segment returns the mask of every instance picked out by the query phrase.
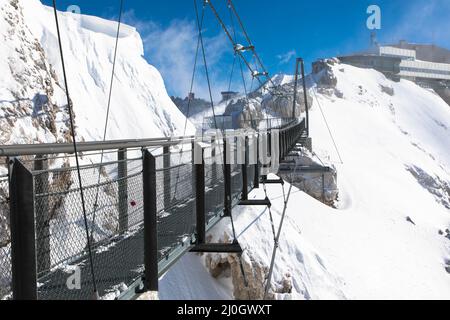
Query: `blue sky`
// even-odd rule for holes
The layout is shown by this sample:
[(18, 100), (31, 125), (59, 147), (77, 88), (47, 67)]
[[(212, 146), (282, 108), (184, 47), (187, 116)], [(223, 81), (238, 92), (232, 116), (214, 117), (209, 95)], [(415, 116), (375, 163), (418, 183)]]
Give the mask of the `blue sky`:
[[(450, 1), (446, 0), (261, 0), (234, 0), (235, 5), (258, 52), (272, 75), (279, 72), (292, 73), (296, 55), (305, 58), (309, 70), (312, 62), (319, 58), (339, 55), (363, 49), (368, 46), (370, 33), (366, 26), (368, 16), (366, 12), (369, 5), (376, 4), (381, 8), (382, 20), (381, 30), (377, 31), (378, 40), (385, 43), (394, 42), (404, 39), (413, 42), (433, 43), (450, 48)], [(147, 60), (158, 68), (164, 77), (169, 94), (184, 96), (188, 92), (197, 38), (193, 0), (156, 1), (152, 0), (125, 0), (124, 18), (127, 23), (136, 26), (144, 41)], [(220, 90), (227, 89), (233, 57), (232, 49), (211, 11), (207, 9), (205, 24), (205, 43), (215, 96)], [(84, 0), (58, 0), (58, 10), (65, 10), (70, 5), (79, 5), (82, 14), (95, 15), (110, 19), (118, 18), (119, 0), (88, 1)], [(205, 97), (207, 92), (202, 69), (198, 74), (195, 90), (199, 95)], [(225, 4), (227, 0), (215, 0), (214, 3), (221, 11), (225, 23), (229, 24), (229, 16)], [(242, 81), (235, 75), (232, 82), (232, 89), (240, 90)], [(46, 4), (50, 4), (51, 0), (42, 0)]]

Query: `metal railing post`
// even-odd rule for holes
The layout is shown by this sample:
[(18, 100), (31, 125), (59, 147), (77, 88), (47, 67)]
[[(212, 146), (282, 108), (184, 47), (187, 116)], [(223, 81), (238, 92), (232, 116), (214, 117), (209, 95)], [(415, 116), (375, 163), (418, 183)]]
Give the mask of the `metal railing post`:
[(206, 239), (206, 223), (205, 200), (205, 170), (204, 153), (204, 149), (199, 146), (201, 149), (201, 164), (196, 163), (194, 166), (195, 167), (196, 199), (196, 231), (197, 229), (196, 242), (198, 244), (204, 244)]
[(294, 85), (293, 105), (292, 118), (295, 119), (296, 117), (296, 109), (297, 95), (298, 77), (299, 69), (299, 65), (301, 60), (298, 57), (296, 60), (295, 72)]
[(37, 279), (36, 256), (35, 229), (34, 202), (34, 183), (32, 173), (17, 159), (11, 160), (9, 189), (10, 197), (10, 218), (11, 240), (12, 284), (13, 300), (37, 300)]
[(259, 159), (260, 155), (259, 144), (259, 135), (260, 134), (256, 135), (256, 157), (255, 171), (254, 178), (254, 188), (257, 189), (259, 188), (260, 170), (260, 164)]
[(217, 181), (217, 173), (216, 154), (216, 138), (213, 136), (211, 140), (211, 168), (212, 172), (211, 174), (211, 178), (213, 182)]
[[(192, 163), (191, 171), (192, 169), (191, 175), (193, 178), (191, 182), (191, 185), (192, 195), (195, 195), (196, 189), (196, 183), (194, 177), (196, 176), (195, 165), (195, 147), (196, 149), (195, 141), (191, 142), (191, 165)], [(177, 195), (174, 195), (175, 199)]]
[(309, 123), (309, 110), (308, 105), (307, 88), (306, 84), (305, 71), (304, 60), (302, 59), (300, 60), (301, 64), (301, 68), (302, 80), (304, 95), (305, 104), (306, 120), (305, 126), (307, 135), (309, 138), (309, 128), (310, 130)]
[(242, 167), (242, 174), (243, 182), (242, 195), (241, 200), (248, 200), (248, 175), (247, 173), (249, 152), (248, 149), (249, 145), (248, 136), (245, 137), (244, 150), (244, 157)]
[[(171, 171), (172, 170), (168, 169), (164, 171), (164, 208), (168, 208), (170, 207), (171, 197)], [(163, 167), (164, 169), (169, 168), (171, 167), (171, 163), (170, 146), (165, 146), (163, 149)]]
[[(50, 249), (50, 221), (48, 197), (38, 197), (35, 204), (38, 209), (36, 212), (36, 247), (37, 251), (36, 256), (39, 261), (37, 261), (37, 272), (39, 273), (49, 271), (51, 267)], [(37, 175), (35, 179), (35, 194), (42, 194), (49, 191), (49, 174), (44, 170), (48, 170), (48, 162), (46, 157), (42, 155), (36, 155), (34, 163), (34, 170), (42, 172)]]
[(224, 160), (224, 212), (224, 216), (228, 217), (231, 216), (231, 167), (230, 163), (231, 159), (227, 156), (230, 147), (227, 143), (226, 138), (224, 138), (223, 154)]
[(118, 196), (119, 202), (118, 206), (119, 212), (119, 233), (125, 233), (128, 229), (128, 182), (127, 175), (128, 177), (127, 156), (127, 149), (119, 149), (117, 154), (118, 160)]
[(287, 133), (286, 131), (282, 131), (279, 137), (280, 141), (279, 140), (280, 146), (280, 151), (279, 158), (280, 162), (285, 156), (286, 146), (286, 140)]
[(154, 156), (147, 150), (143, 150), (143, 188), (144, 210), (144, 281), (144, 290), (153, 291), (158, 291), (158, 240), (157, 217), (157, 205), (156, 182), (156, 161)]

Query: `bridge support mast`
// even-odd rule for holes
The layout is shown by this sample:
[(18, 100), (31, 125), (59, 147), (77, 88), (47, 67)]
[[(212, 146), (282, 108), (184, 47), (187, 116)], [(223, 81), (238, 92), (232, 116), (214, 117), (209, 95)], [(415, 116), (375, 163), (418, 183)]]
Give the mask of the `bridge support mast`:
[(158, 239), (157, 216), (157, 205), (156, 182), (156, 162), (155, 157), (151, 154), (149, 150), (143, 150), (143, 186), (144, 208), (144, 279), (144, 291), (158, 291)]
[(12, 282), (13, 300), (37, 300), (37, 277), (36, 254), (35, 240), (34, 187), (33, 175), (18, 158), (11, 161), (10, 172), (10, 211), (11, 244)]

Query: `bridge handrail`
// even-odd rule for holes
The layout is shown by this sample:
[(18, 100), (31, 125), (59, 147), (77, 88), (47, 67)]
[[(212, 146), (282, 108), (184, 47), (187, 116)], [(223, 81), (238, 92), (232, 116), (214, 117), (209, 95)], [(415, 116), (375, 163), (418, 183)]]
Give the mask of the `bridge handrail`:
[[(85, 152), (106, 150), (155, 147), (173, 146), (179, 144), (195, 142), (196, 137), (195, 135), (190, 135), (186, 136), (164, 137), (155, 138), (139, 139), (112, 140), (108, 141), (78, 142), (77, 147), (79, 152)], [(11, 157), (20, 156), (39, 155), (62, 154), (66, 153), (69, 154), (74, 153), (74, 147), (72, 143), (45, 143), (41, 144), (28, 144), (6, 145), (0, 146), (0, 157)], [(273, 129), (287, 130), (296, 125), (299, 121), (294, 121), (290, 124), (280, 128), (272, 128), (266, 129), (269, 131)], [(232, 137), (235, 133), (227, 133), (227, 137)], [(255, 131), (252, 131), (252, 135), (254, 135)]]

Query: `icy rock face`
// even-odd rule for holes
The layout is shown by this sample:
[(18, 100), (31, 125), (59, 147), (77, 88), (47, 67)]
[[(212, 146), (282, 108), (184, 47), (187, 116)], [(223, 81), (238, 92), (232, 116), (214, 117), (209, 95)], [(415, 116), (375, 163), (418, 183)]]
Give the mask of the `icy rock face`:
[[(288, 118), (292, 117), (293, 111), (293, 95), (281, 96), (277, 96), (269, 95), (262, 101), (262, 110), (269, 110), (276, 115), (282, 118)], [(300, 117), (301, 113), (305, 112), (305, 103), (303, 91), (302, 89), (298, 89), (296, 101), (296, 112), (295, 116)], [(308, 101), (313, 101), (308, 91), (307, 96)], [(286, 88), (292, 85), (292, 84), (288, 85), (285, 85)], [(287, 92), (293, 92), (293, 89)]]
[(411, 166), (406, 169), (417, 179), (418, 183), (431, 193), (436, 199), (436, 201), (440, 203), (448, 209), (450, 209), (450, 183), (443, 180), (436, 176), (432, 176), (422, 169), (415, 166)]
[[(231, 277), (233, 288), (233, 295), (236, 300), (260, 300), (264, 299), (265, 285), (269, 270), (268, 266), (257, 258), (249, 251), (245, 251), (241, 256), (234, 254), (207, 254), (205, 257), (205, 264), (211, 275), (215, 278), (222, 277)], [(292, 280), (291, 275), (287, 272), (280, 282), (273, 285), (266, 298), (270, 300), (278, 299), (277, 295), (289, 295), (292, 291)], [(229, 235), (226, 232), (223, 237), (219, 242), (224, 243), (230, 243)]]
[(17, 0), (3, 1), (0, 16), (0, 22), (2, 33), (2, 50), (0, 54), (5, 56), (0, 59), (2, 74), (0, 78), (0, 126), (2, 130), (0, 134), (0, 144), (23, 143), (61, 142), (66, 142), (70, 140), (66, 105), (59, 106), (57, 97), (63, 93), (57, 76), (54, 69), (50, 64), (40, 43), (32, 34), (24, 19), (22, 3)]
[[(270, 300), (277, 300), (292, 299), (293, 279), (289, 273), (284, 274), (279, 282), (273, 283), (266, 297), (265, 296), (265, 286), (269, 271), (269, 269), (267, 265), (254, 257), (249, 251), (245, 251), (240, 258), (235, 255), (227, 257), (231, 266), (231, 273), (233, 277), (234, 298), (238, 300), (261, 300), (265, 299)], [(241, 259), (244, 273), (243, 275), (240, 264)]]
[(382, 85), (380, 84), (381, 91), (391, 96), (394, 96), (395, 92), (394, 88), (392, 86), (388, 86)]
[(339, 64), (339, 60), (336, 57), (331, 59), (327, 59), (319, 60), (313, 63), (313, 75), (317, 84), (318, 93), (323, 94), (326, 96), (330, 96), (335, 95), (339, 98), (344, 98), (343, 93), (337, 89), (338, 80), (334, 73), (333, 66), (337, 66)]
[[(3, 70), (0, 76), (0, 145), (4, 144), (56, 142), (67, 142), (71, 141), (66, 105), (58, 106), (58, 97), (64, 94), (54, 69), (48, 61), (45, 53), (39, 41), (33, 36), (24, 19), (22, 3), (18, 0), (2, 1), (0, 12), (0, 25), (2, 44), (2, 50), (0, 54), (0, 69)], [(9, 242), (9, 210), (7, 184), (3, 182), (0, 186), (0, 247), (6, 246)], [(71, 180), (63, 175), (55, 177), (49, 188), (57, 188), (63, 184), (70, 186)], [(6, 166), (0, 166), (0, 174), (7, 174)], [(58, 206), (58, 200), (53, 205), (55, 211)]]
[(203, 112), (211, 107), (209, 102), (205, 100), (197, 98), (191, 99), (187, 97), (183, 99), (178, 97), (171, 97), (172, 100), (178, 108), (185, 116), (189, 116), (190, 117), (198, 114)]
[(290, 173), (280, 174), (282, 178), (316, 199), (330, 206), (334, 206), (336, 201), (338, 200), (339, 193), (338, 184), (338, 173), (336, 169), (333, 165), (329, 165), (331, 171), (329, 172), (306, 173), (296, 172), (295, 168), (298, 166), (308, 166), (321, 167), (322, 163), (308, 150), (303, 147), (301, 152), (297, 152), (297, 156), (288, 156), (286, 160), (294, 161), (296, 163), (282, 164), (281, 167), (285, 166), (290, 169)]
[(241, 98), (239, 99), (234, 99), (230, 101), (225, 110), (224, 115), (230, 115), (235, 112), (240, 112), (239, 122), (241, 128), (248, 128), (250, 125), (252, 120), (257, 119), (262, 119), (263, 115), (258, 103), (253, 99), (249, 100), (249, 101), (245, 98)]
[[(110, 140), (123, 139), (133, 139), (180, 135), (184, 132), (185, 118), (168, 96), (161, 74), (143, 58), (144, 52), (142, 39), (134, 27), (122, 24), (119, 36), (114, 84), (111, 101), (109, 123), (106, 139)], [(64, 12), (60, 12), (59, 17), (65, 57), (69, 89), (77, 122), (77, 130), (78, 140), (101, 140), (103, 136), (114, 54), (117, 26), (117, 22), (105, 20), (97, 17)], [(62, 80), (62, 67), (58, 49), (57, 37), (52, 8), (44, 6), (37, 0), (18, 0), (18, 8), (22, 7), (24, 21), (31, 33), (31, 38), (40, 44), (45, 54), (45, 60), (52, 65), (58, 79)], [(55, 94), (58, 93), (57, 105), (61, 108), (66, 104), (64, 92), (57, 92), (55, 87)], [(189, 134), (195, 132), (193, 127), (188, 121), (186, 133)], [(8, 56), (17, 56), (13, 51)]]
[(450, 106), (450, 88), (448, 87), (444, 88), (435, 89), (436, 91), (445, 102)]
[[(272, 78), (272, 83), (267, 84), (261, 89), (255, 92), (260, 94), (262, 102), (261, 103), (261, 109), (275, 117), (288, 118), (292, 118), (293, 109), (294, 77), (286, 75), (277, 75)], [(298, 117), (305, 111), (305, 101), (303, 89), (300, 78), (297, 89), (296, 104), (296, 112), (295, 116)], [(311, 105), (312, 97), (309, 91), (307, 91), (307, 97), (309, 104), (309, 108)], [(274, 94), (279, 90), (281, 92), (285, 92), (289, 94), (278, 95)], [(276, 88), (272, 88), (274, 84)]]

